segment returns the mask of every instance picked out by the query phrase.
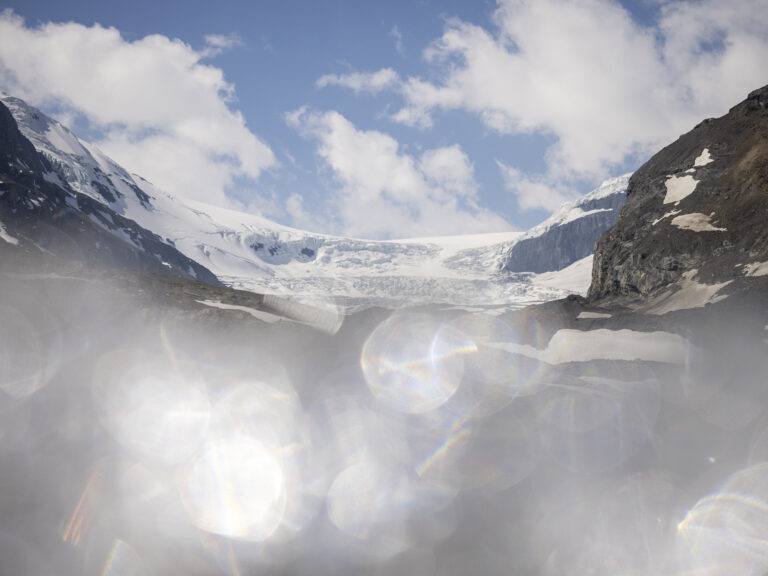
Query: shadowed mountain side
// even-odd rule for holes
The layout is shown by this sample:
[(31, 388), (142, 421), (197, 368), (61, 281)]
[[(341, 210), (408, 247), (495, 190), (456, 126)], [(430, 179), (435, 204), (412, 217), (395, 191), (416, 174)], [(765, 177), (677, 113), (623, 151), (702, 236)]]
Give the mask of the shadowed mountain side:
[(6, 107), (0, 103), (0, 241), (6, 249), (17, 250), (22, 254), (52, 254), (73, 262), (190, 277), (213, 284), (219, 284), (217, 278), (209, 271), (181, 253), (158, 236), (119, 214), (101, 202), (68, 188), (66, 184), (52, 181), (52, 166), (19, 131), (14, 119)]

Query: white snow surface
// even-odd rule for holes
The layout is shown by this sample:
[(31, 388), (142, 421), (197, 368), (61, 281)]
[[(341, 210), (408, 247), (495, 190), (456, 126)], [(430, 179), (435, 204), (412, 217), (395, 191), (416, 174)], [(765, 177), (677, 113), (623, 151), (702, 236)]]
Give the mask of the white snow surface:
[(748, 264), (744, 266), (745, 275), (753, 277), (768, 276), (768, 261), (766, 262), (756, 262)]
[(602, 319), (611, 318), (613, 314), (607, 313), (594, 312), (586, 311), (582, 311), (577, 315), (576, 319)]
[(528, 231), (382, 241), (375, 241), (318, 234), (287, 227), (255, 215), (171, 196), (155, 188), (150, 182), (129, 173), (94, 146), (79, 140), (70, 130), (17, 98), (1, 97), (14, 116), (23, 134), (52, 162), (55, 172), (47, 176), (51, 181), (64, 180), (75, 190), (95, 199), (161, 237), (165, 241), (215, 274), (222, 282), (234, 288), (352, 309), (373, 305), (392, 307), (430, 303), (448, 303), (467, 306), (515, 307), (560, 298), (572, 293), (586, 294), (591, 276), (591, 256), (559, 272), (499, 274), (503, 255), (516, 241), (541, 235), (549, 229), (591, 213), (581, 207), (585, 202), (625, 191), (629, 174), (609, 180), (591, 193), (566, 204), (549, 219)]
[(719, 232), (728, 230), (724, 228), (715, 227), (711, 222), (711, 216), (700, 213), (690, 213), (677, 216), (671, 221), (672, 225), (677, 227), (683, 229), (699, 232), (717, 231)]
[(720, 290), (731, 283), (731, 280), (722, 283), (712, 284), (699, 283), (694, 280), (698, 270), (694, 269), (683, 274), (683, 278), (668, 290), (652, 300), (645, 310), (647, 314), (662, 315), (670, 312), (703, 307), (725, 299), (727, 295), (717, 295)]
[(673, 210), (671, 211), (664, 214), (664, 215), (657, 219), (652, 222), (653, 227), (654, 226), (664, 219), (668, 217), (677, 215), (682, 211), (680, 210)]
[(0, 239), (10, 244), (14, 245), (18, 245), (18, 239), (10, 235), (7, 231), (1, 221), (0, 224)]
[(692, 175), (686, 175), (682, 176), (669, 176), (665, 183), (667, 191), (663, 203), (666, 204), (674, 202), (676, 204), (694, 192), (698, 181), (694, 179)]
[(602, 329), (586, 331), (563, 329), (556, 332), (543, 351), (530, 346), (511, 343), (496, 343), (495, 347), (528, 356), (550, 364), (559, 364), (573, 362), (585, 362), (599, 360), (631, 361), (637, 360), (661, 362), (675, 364), (685, 364), (690, 346), (686, 339), (676, 334), (658, 331), (652, 332), (642, 332), (625, 329), (619, 330)]
[(710, 154), (709, 150), (705, 147), (701, 154), (695, 159), (694, 163), (694, 167), (699, 167), (704, 166), (714, 161)]

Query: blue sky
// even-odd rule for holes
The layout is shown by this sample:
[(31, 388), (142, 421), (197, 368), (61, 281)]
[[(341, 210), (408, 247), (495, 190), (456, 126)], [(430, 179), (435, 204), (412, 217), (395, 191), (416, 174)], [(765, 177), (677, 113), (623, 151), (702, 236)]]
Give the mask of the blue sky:
[(653, 152), (706, 117), (722, 115), (751, 90), (768, 82), (768, 4), (760, 0), (639, 2), (541, 0), (372, 2), (363, 0), (226, 2), (60, 2), (26, 0), (8, 4), (0, 22), (0, 87), (57, 116), (118, 161), (174, 194), (256, 212), (285, 224), (327, 232), (377, 238), (525, 229), (542, 220), (561, 202), (591, 189), (604, 179), (634, 169)]

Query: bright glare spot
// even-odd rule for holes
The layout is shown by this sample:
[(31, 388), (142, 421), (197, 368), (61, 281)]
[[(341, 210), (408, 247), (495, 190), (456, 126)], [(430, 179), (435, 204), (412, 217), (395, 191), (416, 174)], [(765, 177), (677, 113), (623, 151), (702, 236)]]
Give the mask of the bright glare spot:
[(447, 401), (458, 390), (464, 370), (464, 356), (478, 352), (476, 345), (460, 331), (448, 325), (444, 325), (424, 314), (403, 314), (392, 316), (377, 327), (367, 340), (362, 350), (361, 365), (369, 388), (375, 397), (389, 407), (404, 413), (422, 413), (435, 409)]
[(283, 473), (277, 458), (256, 441), (241, 436), (207, 443), (201, 455), (189, 472), (184, 489), (184, 501), (193, 522), (199, 529), (233, 538), (251, 541), (261, 541), (269, 538), (281, 522), (286, 504)]
[(122, 444), (142, 456), (168, 464), (175, 464), (191, 457), (206, 438), (210, 416), (210, 408), (205, 384), (163, 362), (120, 352), (103, 357), (97, 368), (93, 388), (94, 405), (104, 426)]

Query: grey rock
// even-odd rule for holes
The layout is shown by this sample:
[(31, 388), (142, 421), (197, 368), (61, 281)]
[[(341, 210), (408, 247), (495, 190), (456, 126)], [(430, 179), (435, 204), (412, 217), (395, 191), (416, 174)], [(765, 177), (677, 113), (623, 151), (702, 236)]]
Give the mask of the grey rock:
[[(720, 118), (706, 120), (655, 155), (631, 177), (625, 202), (616, 225), (597, 240), (591, 285), (588, 296), (591, 301), (609, 297), (642, 298), (679, 280), (685, 272), (696, 270), (696, 281), (711, 284), (745, 276), (749, 265), (768, 261), (768, 109), (768, 86), (751, 93), (748, 98)], [(694, 191), (675, 202), (668, 194), (675, 182), (692, 178), (695, 185)], [(708, 151), (711, 161), (705, 162), (704, 150)]]

